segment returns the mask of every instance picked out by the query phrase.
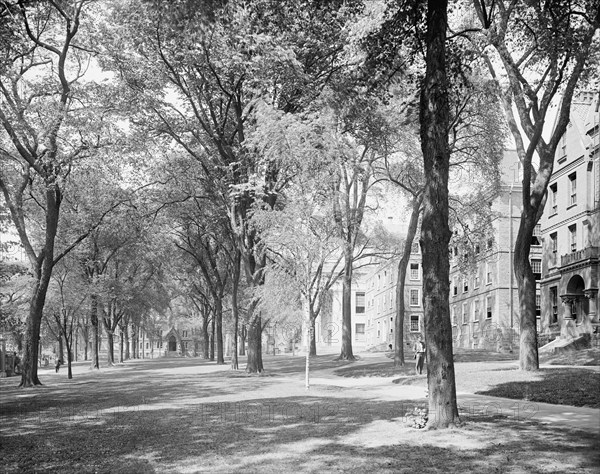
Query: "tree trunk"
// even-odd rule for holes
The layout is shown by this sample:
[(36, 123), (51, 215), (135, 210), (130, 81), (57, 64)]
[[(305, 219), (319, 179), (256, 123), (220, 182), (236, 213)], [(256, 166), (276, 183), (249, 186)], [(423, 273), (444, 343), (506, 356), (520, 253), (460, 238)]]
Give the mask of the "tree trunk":
[(133, 359), (138, 359), (139, 352), (138, 347), (139, 340), (138, 335), (137, 327), (136, 325), (132, 323), (131, 327), (132, 333), (131, 340), (132, 338), (132, 354), (131, 354)]
[(58, 344), (58, 358), (62, 365), (65, 363), (64, 352), (63, 336), (61, 328), (59, 326), (59, 331), (57, 340)]
[(262, 326), (261, 317), (257, 316), (252, 321), (248, 329), (248, 352), (246, 372), (251, 373), (259, 373), (263, 372), (262, 349)]
[(89, 328), (82, 329), (82, 337), (84, 344), (84, 361), (88, 361), (89, 341), (89, 330)]
[[(310, 347), (309, 354), (311, 357), (317, 355), (316, 346), (316, 333), (315, 329), (316, 321), (316, 317), (311, 309), (310, 313), (311, 312), (309, 319), (310, 323), (310, 329), (309, 333), (310, 341)], [(291, 343), (294, 344), (294, 342)]]
[(99, 348), (100, 344), (99, 339), (100, 335), (99, 334), (98, 307), (98, 296), (95, 294), (90, 295), (91, 309), (90, 320), (92, 327), (92, 348), (91, 369), (100, 369), (99, 358)]
[(24, 355), (22, 363), (22, 372), (21, 381), (18, 387), (31, 387), (35, 385), (41, 385), (38, 375), (38, 360), (40, 349), (40, 334), (43, 311), (44, 306), (52, 269), (52, 266), (46, 263), (47, 260), (44, 260), (36, 273), (39, 277), (33, 289), (30, 301), (29, 311), (26, 322)]
[(67, 344), (67, 361), (68, 375), (68, 379), (72, 379), (73, 378), (72, 373), (72, 353), (70, 344)]
[(405, 362), (404, 355), (404, 332), (405, 310), (405, 284), (407, 269), (412, 251), (412, 245), (416, 234), (422, 201), (422, 194), (413, 198), (411, 214), (405, 244), (401, 258), (398, 264), (396, 290), (396, 307), (395, 330), (394, 365), (397, 367), (404, 366)]
[(206, 360), (208, 360), (210, 356), (209, 354), (210, 338), (209, 332), (208, 329), (208, 323), (203, 323), (202, 331), (203, 335), (203, 348), (202, 346), (203, 358)]
[(220, 365), (224, 364), (224, 349), (223, 345), (222, 322), (222, 294), (221, 298), (217, 298), (215, 302), (215, 308), (216, 330), (216, 340), (217, 360), (217, 364)]
[(129, 360), (131, 358), (130, 349), (129, 328), (129, 327), (128, 323), (125, 323), (124, 326), (125, 346), (125, 360)]
[(109, 366), (114, 366), (114, 335), (113, 331), (106, 329), (107, 335), (107, 343), (108, 347), (107, 356), (107, 361)]
[(122, 328), (120, 328), (120, 333), (119, 352), (119, 363), (121, 363), (121, 365), (124, 361), (124, 333)]
[(341, 353), (338, 359), (341, 360), (355, 360), (352, 349), (352, 308), (351, 303), (352, 281), (352, 253), (347, 251), (346, 250), (345, 261), (345, 269), (342, 281), (342, 342)]
[(234, 330), (233, 337), (232, 346), (231, 366), (232, 370), (239, 370), (238, 351), (238, 338), (239, 320), (238, 297), (239, 282), (240, 276), (241, 253), (238, 249), (235, 254), (232, 282), (232, 302), (233, 326)]
[(209, 346), (209, 357), (210, 361), (214, 361), (215, 359), (215, 316), (213, 313), (213, 317), (211, 321), (210, 343)]
[(239, 355), (244, 356), (246, 355), (246, 349), (245, 351), (246, 346), (247, 332), (247, 325), (244, 323), (241, 328), (240, 333), (240, 342)]
[(514, 258), (515, 276), (517, 280), (520, 309), (520, 348), (519, 365), (521, 370), (530, 371), (535, 371), (539, 369), (537, 338), (535, 294), (536, 296), (536, 281), (531, 267), (529, 258), (531, 238), (536, 222), (536, 217), (532, 210), (529, 215), (523, 210), (516, 242)]
[(427, 368), (429, 396), (428, 428), (447, 428), (459, 421), (456, 397), (455, 376), (453, 357), (451, 324), (449, 306), (449, 270), (448, 247), (451, 235), (448, 220), (448, 192), (449, 152), (448, 138), (449, 108), (445, 49), (447, 22), (447, 0), (429, 0), (427, 13), (426, 58), (426, 72), (421, 92), (420, 114), (421, 132), (421, 145), (424, 159), (425, 185), (421, 239), (423, 274), (423, 299), (425, 326), (425, 342), (427, 349)]

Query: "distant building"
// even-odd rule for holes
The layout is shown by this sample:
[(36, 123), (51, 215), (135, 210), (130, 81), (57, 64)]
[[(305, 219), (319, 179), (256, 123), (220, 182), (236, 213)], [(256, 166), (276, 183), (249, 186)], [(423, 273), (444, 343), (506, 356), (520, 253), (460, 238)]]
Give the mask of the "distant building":
[(598, 303), (600, 240), (600, 163), (599, 98), (598, 93), (584, 93), (573, 99), (569, 125), (557, 148), (553, 173), (549, 183), (548, 200), (540, 223), (544, 250), (541, 285), (542, 341), (547, 342), (558, 337), (568, 340), (583, 334), (598, 333)]
[[(390, 344), (395, 345), (396, 291), (398, 258), (390, 261), (383, 262), (378, 266), (373, 268), (366, 278), (366, 346), (384, 349)], [(423, 330), (422, 283), (421, 255), (419, 249), (419, 243), (412, 243), (410, 258), (407, 269), (404, 293), (405, 306), (404, 325), (404, 342), (411, 347)]]
[[(329, 297), (315, 323), (315, 333), (317, 354), (341, 351), (342, 339), (342, 282), (338, 281), (329, 292)], [(365, 326), (366, 328), (364, 275), (363, 271), (354, 271), (354, 276), (351, 295), (352, 341), (353, 351), (360, 351), (366, 348)], [(302, 347), (307, 348), (307, 332), (305, 324), (303, 324), (302, 337)]]
[[(461, 253), (466, 250), (455, 247), (451, 248), (450, 293), (450, 308), (454, 345), (459, 348), (509, 351), (518, 346), (519, 316), (518, 289), (513, 267), (513, 251), (520, 222), (522, 187), (522, 169), (515, 150), (506, 150), (502, 164), (502, 175), (499, 194), (490, 198), (489, 204), (493, 216), (491, 228), (485, 230), (487, 235), (482, 242), (469, 249), (473, 253), (472, 258), (473, 263), (465, 268), (460, 265)], [(532, 266), (538, 280), (541, 276), (541, 243), (537, 226), (532, 244), (530, 256)], [(539, 313), (539, 293), (537, 299)]]

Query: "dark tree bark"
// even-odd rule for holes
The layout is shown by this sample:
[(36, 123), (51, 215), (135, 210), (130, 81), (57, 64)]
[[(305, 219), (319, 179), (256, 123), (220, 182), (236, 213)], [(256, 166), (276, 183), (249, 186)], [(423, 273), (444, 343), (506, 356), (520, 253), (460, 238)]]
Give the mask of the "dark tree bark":
[(129, 325), (128, 323), (129, 322), (125, 322), (123, 328), (123, 330), (125, 338), (125, 360), (129, 360), (131, 358), (130, 349)]
[(232, 307), (234, 334), (233, 332), (231, 366), (232, 370), (239, 370), (238, 351), (238, 339), (239, 319), (238, 296), (239, 285), (241, 270), (241, 253), (239, 249), (236, 249), (234, 255), (233, 263), (232, 290)]
[(423, 196), (424, 195), (420, 194), (412, 198), (411, 215), (402, 256), (398, 264), (397, 272), (396, 295), (395, 341), (394, 356), (394, 363), (395, 367), (404, 366), (405, 362), (404, 355), (404, 332), (405, 310), (405, 285), (407, 269), (412, 251), (412, 246), (417, 230)]
[(124, 360), (124, 333), (122, 328), (120, 328), (119, 339), (119, 363), (123, 364)]
[(90, 321), (92, 328), (92, 340), (91, 369), (99, 369), (100, 367), (99, 359), (100, 337), (100, 331), (98, 315), (98, 297), (95, 293), (90, 296), (91, 313), (90, 314)]
[[(309, 315), (310, 327), (310, 342), (309, 340), (310, 345), (309, 356), (317, 356), (316, 345), (316, 333), (315, 329), (316, 323), (316, 317), (311, 310)], [(294, 342), (291, 343), (294, 344)]]
[(341, 360), (355, 360), (352, 347), (352, 310), (351, 301), (353, 266), (353, 260), (351, 250), (350, 252), (346, 251), (345, 260), (345, 270), (342, 279), (342, 341), (341, 352), (339, 358)]
[(215, 302), (216, 330), (216, 340), (217, 360), (217, 364), (220, 365), (224, 364), (224, 348), (223, 344), (222, 321), (223, 314), (222, 307), (222, 294), (220, 299), (219, 297)]
[(65, 363), (64, 353), (64, 349), (63, 336), (62, 331), (60, 331), (60, 326), (57, 338), (58, 346), (58, 359), (62, 365), (63, 364)]
[(426, 74), (422, 85), (420, 109), (421, 143), (424, 160), (425, 184), (421, 238), (423, 277), (423, 299), (425, 326), (425, 341), (427, 349), (427, 366), (429, 397), (428, 428), (445, 428), (459, 422), (456, 394), (449, 301), (449, 270), (448, 247), (451, 235), (449, 224), (448, 180), (450, 151), (448, 142), (449, 116), (448, 82), (446, 72), (446, 53), (445, 49), (447, 22), (447, 0), (429, 0), (427, 13), (426, 54)]
[(214, 361), (215, 359), (215, 316), (213, 312), (213, 316), (211, 320), (210, 342), (209, 347), (209, 357), (210, 361)]
[(248, 328), (248, 352), (246, 372), (251, 373), (262, 373), (264, 370), (262, 358), (262, 329), (261, 316), (256, 316)]
[(246, 346), (247, 334), (247, 326), (245, 323), (241, 326), (239, 338), (240, 336), (240, 342), (239, 355), (244, 356), (246, 355), (246, 349), (245, 351)]

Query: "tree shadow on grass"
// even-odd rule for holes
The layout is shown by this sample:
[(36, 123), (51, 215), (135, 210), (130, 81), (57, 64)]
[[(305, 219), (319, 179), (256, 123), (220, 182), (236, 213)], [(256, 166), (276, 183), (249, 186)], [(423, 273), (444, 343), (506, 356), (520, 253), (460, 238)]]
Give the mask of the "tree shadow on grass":
[(414, 360), (407, 361), (405, 365), (401, 367), (394, 367), (394, 362), (390, 358), (390, 360), (341, 368), (334, 371), (334, 374), (339, 376), (355, 378), (366, 377), (389, 377), (401, 375), (415, 375), (415, 365)]
[(175, 408), (155, 403), (140, 406), (133, 410), (116, 410), (79, 417), (57, 413), (40, 420), (22, 418), (19, 428), (3, 433), (1, 463), (6, 472), (128, 472), (332, 472), (408, 472), (417, 469), (423, 472), (503, 472), (510, 471), (541, 472), (555, 466), (557, 472), (592, 472), (598, 461), (598, 442), (592, 434), (554, 429), (530, 422), (518, 422), (505, 415), (472, 417), (459, 429), (434, 432), (410, 429), (404, 425), (406, 412), (425, 406), (423, 400), (397, 402), (315, 396), (248, 399), (234, 403), (195, 404)]
[(500, 384), (489, 390), (477, 392), (479, 394), (522, 400), (572, 406), (600, 408), (600, 373), (586, 369), (558, 369), (549, 368), (540, 370), (543, 380), (509, 382)]

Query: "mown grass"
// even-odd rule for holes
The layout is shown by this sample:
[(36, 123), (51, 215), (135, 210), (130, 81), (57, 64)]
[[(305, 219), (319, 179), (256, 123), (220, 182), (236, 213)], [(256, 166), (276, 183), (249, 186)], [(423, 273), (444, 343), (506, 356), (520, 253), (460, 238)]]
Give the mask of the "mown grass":
[(541, 369), (542, 380), (502, 382), (493, 389), (476, 392), (480, 394), (528, 401), (585, 407), (600, 408), (600, 373), (587, 369)]
[[(137, 361), (99, 373), (82, 371), (70, 381), (61, 374), (45, 373), (43, 387), (27, 390), (15, 389), (7, 379), (0, 381), (0, 472), (120, 473), (249, 472), (439, 472), (570, 472), (595, 473), (600, 460), (598, 438), (592, 433), (539, 424), (533, 419), (513, 419), (510, 411), (494, 417), (478, 412), (466, 418), (462, 426), (441, 433), (409, 428), (407, 413), (426, 406), (425, 398), (400, 400), (394, 397), (379, 397), (358, 378), (355, 386), (336, 386), (336, 391), (317, 386), (306, 392), (302, 379), (303, 359), (282, 358), (265, 360), (269, 375), (264, 377), (234, 376), (228, 368), (197, 360)], [(357, 369), (388, 362), (375, 359), (343, 364), (323, 355), (314, 362), (315, 373), (323, 378), (334, 371)], [(400, 379), (422, 384), (426, 378), (400, 375)], [(475, 369), (464, 372), (469, 380), (479, 378)], [(487, 364), (477, 363), (472, 367), (489, 368)], [(390, 384), (391, 388), (402, 393), (402, 387)]]

